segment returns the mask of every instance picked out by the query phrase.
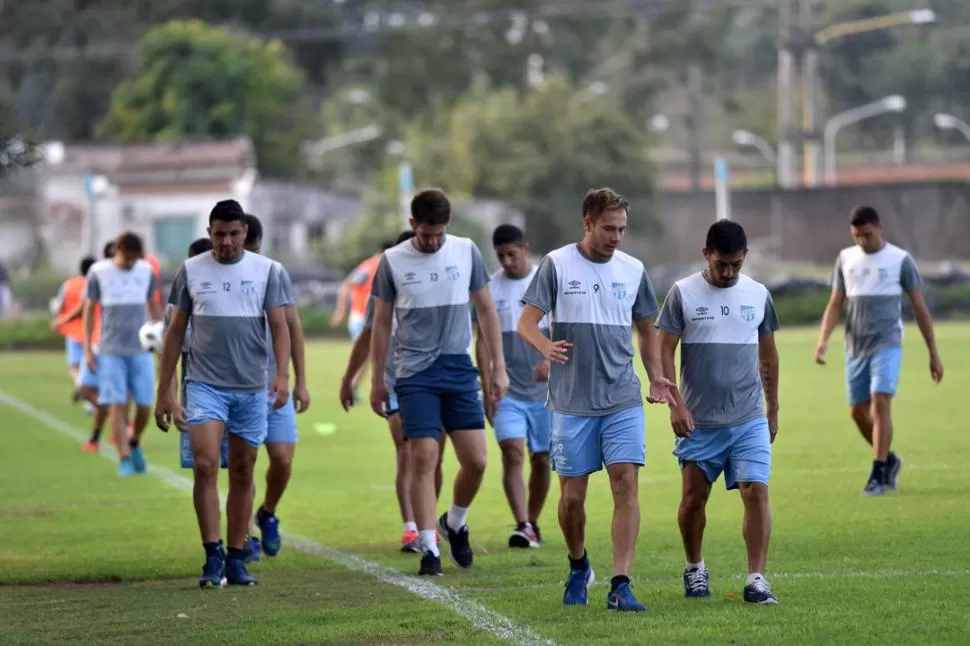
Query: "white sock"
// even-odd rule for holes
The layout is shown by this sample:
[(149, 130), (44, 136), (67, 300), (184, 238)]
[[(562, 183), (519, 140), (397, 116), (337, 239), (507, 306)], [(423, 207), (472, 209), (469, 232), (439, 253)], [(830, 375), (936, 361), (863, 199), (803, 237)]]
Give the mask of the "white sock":
[(763, 574), (758, 573), (752, 573), (748, 575), (746, 584), (749, 585), (753, 584), (756, 580), (764, 580)]
[(453, 503), (448, 512), (446, 518), (446, 523), (449, 528), (454, 531), (459, 531), (466, 523), (466, 519), (468, 512), (468, 508), (459, 507)]
[(404, 531), (407, 532), (411, 531), (416, 532), (418, 531), (417, 525), (414, 521), (409, 521), (404, 523)]
[(705, 563), (703, 559), (696, 563), (692, 563), (688, 562), (686, 566), (686, 569), (690, 570), (695, 568), (701, 571), (706, 570)]
[(436, 556), (440, 556), (440, 552), (436, 543), (436, 531), (432, 529), (430, 530), (421, 530), (420, 535), (423, 548), (423, 551), (429, 551)]

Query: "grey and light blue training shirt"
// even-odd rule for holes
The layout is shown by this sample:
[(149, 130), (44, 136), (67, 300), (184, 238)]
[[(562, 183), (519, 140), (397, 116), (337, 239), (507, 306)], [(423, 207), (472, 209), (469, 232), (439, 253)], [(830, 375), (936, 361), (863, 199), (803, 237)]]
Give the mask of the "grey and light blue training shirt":
[(761, 337), (772, 335), (780, 326), (771, 296), (766, 287), (743, 274), (732, 287), (720, 288), (712, 285), (699, 272), (675, 283), (666, 297), (657, 325), (660, 329), (680, 337), (681, 357), (680, 366), (680, 392), (697, 428), (713, 428), (738, 425), (765, 416), (760, 370), (759, 341)]
[(283, 306), (285, 301), (279, 264), (267, 258), (251, 252), (244, 252), (239, 260), (230, 264), (219, 263), (210, 252), (186, 260), (177, 273), (170, 297), (170, 303), (190, 313), (193, 326), (189, 347), (186, 380), (202, 383), (223, 390), (237, 392), (265, 392), (268, 357), (273, 348), (266, 335), (266, 312)]
[(132, 356), (144, 353), (139, 340), (139, 330), (148, 319), (146, 307), (157, 284), (150, 264), (143, 260), (137, 260), (130, 271), (116, 266), (111, 259), (104, 259), (92, 265), (87, 276), (86, 297), (101, 305), (100, 353), (114, 356)]
[(869, 255), (856, 245), (842, 250), (837, 258), (833, 274), (833, 287), (846, 294), (845, 352), (850, 357), (870, 356), (888, 348), (898, 348), (902, 346), (903, 326), (901, 315), (902, 295), (921, 287), (923, 282), (915, 262), (908, 252), (894, 245), (887, 243), (878, 251)]
[[(388, 359), (385, 369), (385, 387), (388, 392), (393, 392), (396, 380), (395, 376), (394, 361)], [(375, 297), (372, 293), (368, 299), (365, 314), (365, 320), (364, 325), (365, 329), (372, 329), (374, 316), (374, 303)], [(389, 347), (388, 357), (392, 359), (395, 355), (396, 345), (397, 318), (396, 312), (392, 316), (392, 335)]]
[[(163, 328), (166, 335), (171, 322), (173, 310), (176, 306), (168, 302), (165, 307), (163, 319)], [(191, 331), (191, 317), (189, 317), (186, 328), (182, 351), (183, 356), (187, 353), (190, 345)]]
[[(280, 286), (282, 293), (282, 306), (291, 306), (295, 304), (292, 282), (288, 273), (281, 263), (277, 262), (276, 263), (280, 279)], [(268, 351), (266, 379), (267, 377), (267, 387), (271, 386), (276, 374), (277, 367), (275, 355), (272, 349), (272, 332), (267, 318), (266, 323), (266, 336)]]
[(478, 292), (487, 285), (489, 278), (480, 250), (472, 240), (448, 234), (441, 248), (436, 253), (423, 253), (409, 239), (384, 252), (373, 282), (372, 293), (382, 301), (393, 304), (398, 326), (393, 336), (396, 343), (393, 361), (397, 380), (409, 377), (426, 370), (441, 355), (467, 355), (471, 340), (470, 294)]
[[(501, 269), (491, 276), (489, 287), (498, 315), (502, 334), (503, 350), (509, 382), (508, 397), (520, 401), (545, 401), (548, 396), (548, 384), (535, 381), (533, 374), (534, 367), (543, 361), (543, 357), (517, 334), (518, 321), (523, 308), (522, 300), (538, 270), (534, 265), (525, 277), (518, 279), (508, 277)], [(545, 315), (539, 324), (539, 330), (549, 337), (549, 317)]]
[(640, 382), (633, 364), (634, 352), (631, 327), (633, 323), (654, 318), (658, 311), (656, 295), (642, 262), (618, 250), (608, 261), (592, 260), (583, 255), (578, 244), (571, 244), (551, 252), (543, 259), (522, 301), (552, 316), (552, 337), (554, 341), (564, 340), (573, 344), (566, 366), (551, 364), (549, 384), (549, 400), (554, 411), (571, 415), (600, 416), (642, 404)]

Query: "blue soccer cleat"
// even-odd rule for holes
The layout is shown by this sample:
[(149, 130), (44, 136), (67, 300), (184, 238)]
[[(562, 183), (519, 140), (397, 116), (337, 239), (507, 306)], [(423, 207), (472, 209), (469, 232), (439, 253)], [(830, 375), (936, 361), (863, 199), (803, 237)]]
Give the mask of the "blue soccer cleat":
[(745, 602), (753, 604), (778, 604), (779, 600), (772, 592), (770, 587), (766, 580), (760, 576), (751, 583), (745, 586), (743, 593), (743, 597)]
[(638, 601), (633, 594), (629, 583), (621, 583), (616, 588), (607, 595), (607, 608), (610, 610), (632, 612), (643, 612), (647, 610), (645, 606)]
[(274, 514), (267, 514), (261, 506), (256, 514), (255, 521), (260, 530), (262, 547), (263, 552), (268, 556), (272, 557), (277, 555), (281, 551), (282, 545), (282, 541), (279, 529), (279, 518)]
[(120, 460), (118, 471), (118, 476), (122, 478), (126, 478), (134, 476), (136, 472), (135, 466), (131, 457), (125, 457)]
[(595, 574), (591, 567), (587, 566), (585, 570), (575, 569), (570, 569), (569, 575), (566, 582), (563, 598), (564, 605), (588, 605), (588, 590), (595, 580)]
[(249, 574), (243, 559), (234, 558), (226, 561), (225, 568), (225, 572), (226, 582), (230, 585), (252, 586), (258, 584), (258, 579)]
[(147, 470), (147, 465), (141, 446), (131, 449), (131, 459), (133, 463), (135, 472), (138, 474), (144, 474)]
[(470, 568), (473, 563), (473, 553), (470, 546), (468, 525), (464, 525), (457, 531), (451, 529), (447, 523), (447, 512), (442, 514), (438, 521), (438, 532), (447, 540), (451, 560), (459, 567), (465, 569)]
[(887, 463), (886, 480), (883, 486), (890, 490), (895, 490), (897, 487), (897, 482), (899, 474), (903, 466), (903, 461), (899, 456), (892, 452), (889, 452)]
[(244, 561), (247, 564), (260, 561), (261, 544), (259, 539), (254, 536), (249, 536), (246, 541)]
[(702, 569), (696, 567), (684, 570), (683, 578), (685, 597), (690, 598), (705, 598), (710, 596), (709, 581), (709, 572), (706, 568)]
[(221, 588), (226, 584), (224, 555), (221, 554), (208, 556), (203, 567), (202, 575), (199, 580), (199, 587), (203, 589), (210, 588)]

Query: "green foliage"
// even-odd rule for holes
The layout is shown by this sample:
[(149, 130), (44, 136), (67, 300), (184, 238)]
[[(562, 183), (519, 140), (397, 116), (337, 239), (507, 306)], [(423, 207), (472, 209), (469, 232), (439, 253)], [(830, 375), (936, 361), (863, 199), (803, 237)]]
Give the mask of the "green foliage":
[(365, 196), (362, 216), (355, 222), (342, 235), (322, 249), (321, 262), (327, 266), (349, 271), (366, 258), (376, 252), (383, 241), (396, 239), (401, 230), (401, 219), (397, 203), (391, 200), (389, 194), (370, 191)]
[[(472, 196), (500, 199), (524, 212), (535, 249), (544, 251), (575, 237), (579, 228), (578, 212), (583, 193), (590, 188), (608, 185), (629, 196), (642, 198), (651, 195), (651, 172), (646, 156), (647, 142), (643, 133), (626, 118), (609, 95), (599, 97), (576, 87), (562, 76), (551, 77), (539, 90), (523, 95), (513, 89), (491, 91), (486, 81), (480, 81), (452, 107), (438, 105), (430, 123), (410, 128), (406, 144), (419, 182), (432, 182), (457, 199)], [(631, 212), (631, 230), (646, 231), (655, 223), (646, 208)]]
[(299, 106), (304, 76), (288, 59), (286, 49), (277, 41), (263, 42), (255, 38), (237, 35), (198, 20), (170, 22), (152, 29), (141, 40), (137, 75), (119, 86), (113, 94), (110, 112), (103, 125), (103, 134), (120, 141), (169, 141), (184, 138), (228, 138), (243, 132), (253, 139), (260, 170), (269, 175), (283, 176), (296, 174), (300, 166), (298, 149), (304, 124)]
[(29, 312), (48, 311), (50, 301), (56, 296), (61, 285), (67, 277), (63, 275), (46, 271), (41, 271), (24, 275), (13, 273), (10, 277), (10, 286), (13, 298), (21, 304), (22, 309)]

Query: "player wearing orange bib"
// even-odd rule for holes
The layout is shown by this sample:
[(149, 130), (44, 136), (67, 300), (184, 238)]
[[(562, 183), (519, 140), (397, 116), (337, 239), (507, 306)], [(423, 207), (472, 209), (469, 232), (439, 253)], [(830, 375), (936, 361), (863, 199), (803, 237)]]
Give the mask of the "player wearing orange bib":
[(80, 317), (69, 318), (69, 315), (79, 310), (82, 302), (88, 269), (94, 264), (95, 260), (92, 256), (86, 256), (81, 261), (78, 274), (64, 281), (61, 286), (55, 300), (58, 306), (51, 326), (54, 331), (65, 338), (65, 347), (72, 385), (76, 383), (77, 378), (83, 358), (83, 345), (84, 339), (83, 324)]

